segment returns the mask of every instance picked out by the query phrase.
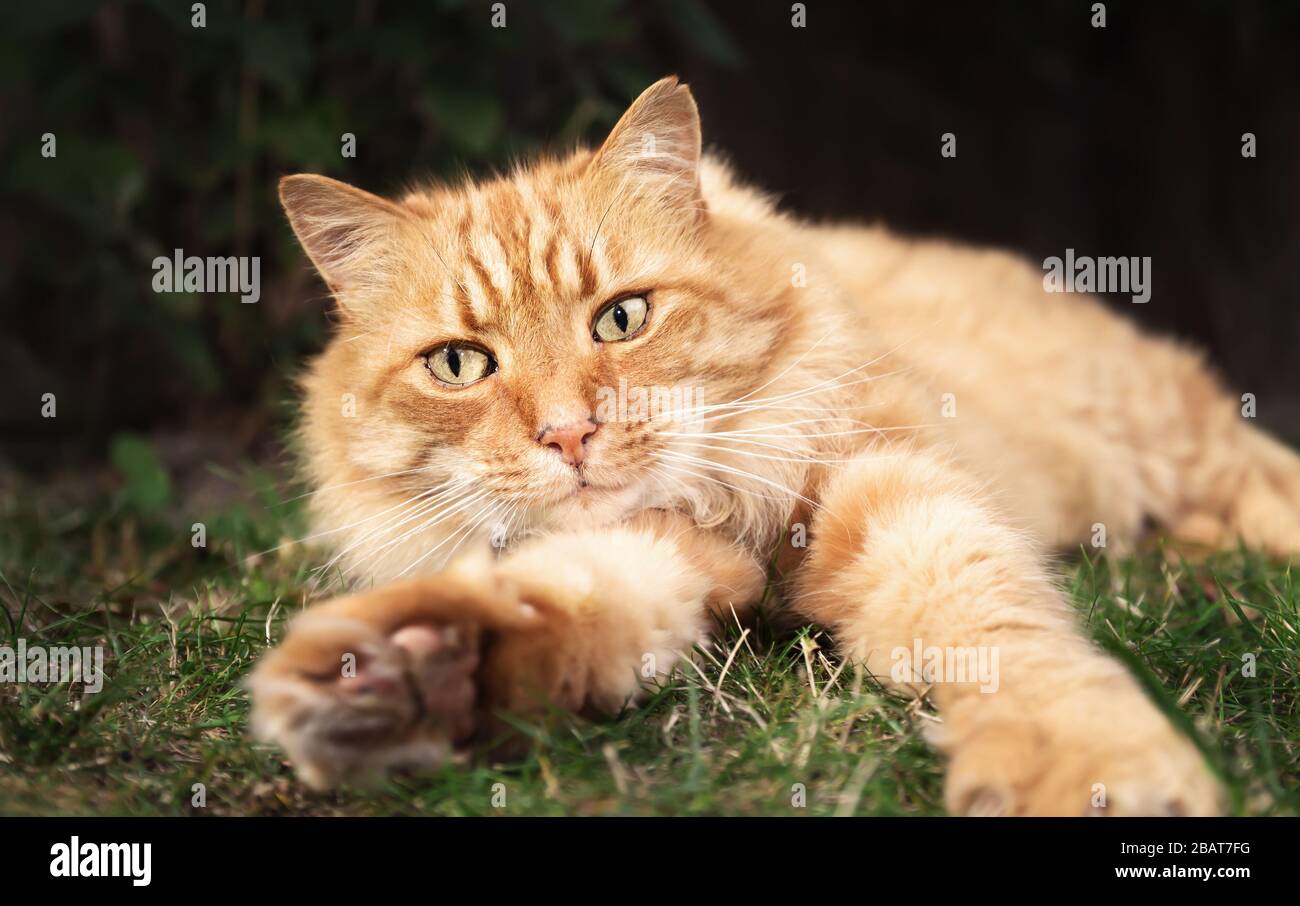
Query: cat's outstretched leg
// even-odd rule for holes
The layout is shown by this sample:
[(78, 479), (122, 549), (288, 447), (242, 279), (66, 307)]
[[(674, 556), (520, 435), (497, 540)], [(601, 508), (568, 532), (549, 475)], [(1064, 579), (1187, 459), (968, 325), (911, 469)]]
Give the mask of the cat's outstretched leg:
[(1200, 447), (1187, 469), (1190, 477), (1184, 509), (1170, 528), (1175, 537), (1212, 548), (1231, 548), (1240, 542), (1280, 558), (1300, 558), (1300, 455), (1262, 432), (1246, 424), (1233, 424)]
[(665, 513), (646, 513), (628, 527), (536, 537), (500, 559), (466, 560), (444, 572), (313, 606), (293, 621), (283, 643), (265, 656), (251, 678), (255, 727), (262, 737), (282, 745), (304, 780), (318, 788), (373, 776), (393, 767), (437, 764), (500, 712), (525, 713), (543, 706), (616, 712), (647, 684), (668, 673), (678, 658), (706, 635), (712, 610), (742, 609), (760, 594), (765, 574), (752, 559), (725, 542)]
[[(1285, 559), (1300, 558), (1300, 454), (1254, 426), (1254, 396), (1229, 394), (1199, 356), (1163, 341), (1147, 341), (1131, 375), (1138, 382), (1126, 398), (1127, 423), (1119, 432), (1131, 438), (1133, 459), (1145, 480), (1142, 494), (1151, 501), (1150, 514), (1175, 538), (1207, 549), (1235, 548), (1239, 543)], [(1124, 493), (1112, 486), (1111, 494)]]
[(924, 453), (884, 451), (843, 468), (829, 481), (812, 527), (809, 553), (793, 579), (797, 610), (832, 630), (847, 656), (864, 662), (873, 675), (896, 688), (929, 689), (944, 718), (935, 742), (950, 758), (945, 800), (951, 812), (1032, 815), (1137, 814), (1211, 814), (1219, 809), (1219, 790), (1192, 743), (1173, 728), (1120, 665), (1098, 652), (1082, 633), (1032, 542), (1005, 526), (984, 501), (975, 484), (941, 460)]

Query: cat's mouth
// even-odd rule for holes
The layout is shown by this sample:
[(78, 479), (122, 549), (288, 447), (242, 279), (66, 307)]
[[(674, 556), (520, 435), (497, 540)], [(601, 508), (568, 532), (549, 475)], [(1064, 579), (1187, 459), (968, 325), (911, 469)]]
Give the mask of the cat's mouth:
[(609, 493), (621, 490), (625, 486), (619, 485), (597, 484), (585, 478), (578, 478), (572, 490), (562, 499), (568, 500), (576, 498), (587, 497), (602, 493)]
[(557, 488), (551, 505), (583, 511), (598, 511), (616, 504), (631, 488), (631, 483), (605, 480), (597, 480), (585, 475), (575, 475), (571, 484)]

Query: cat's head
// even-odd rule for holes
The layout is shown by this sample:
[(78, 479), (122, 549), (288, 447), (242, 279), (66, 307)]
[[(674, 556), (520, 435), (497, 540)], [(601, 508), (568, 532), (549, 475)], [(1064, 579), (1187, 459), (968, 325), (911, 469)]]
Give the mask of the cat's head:
[[(526, 164), (500, 179), (419, 190), (393, 202), (321, 176), (285, 177), (280, 194), (295, 233), (338, 301), (341, 327), (307, 379), (305, 437), (313, 479), (323, 486), (351, 482), (358, 492), (388, 487), (395, 502), (426, 491), (426, 500), (456, 501), (459, 516), (499, 521), (527, 511), (535, 518), (617, 517), (635, 507), (700, 490), (710, 453), (703, 437), (729, 410), (708, 408), (732, 403), (762, 385), (793, 316), (780, 294), (789, 287), (789, 266), (747, 238), (736, 213), (711, 208), (697, 107), (687, 87), (667, 78), (651, 86), (628, 110), (599, 149)], [(439, 511), (434, 506), (418, 511), (411, 524)]]

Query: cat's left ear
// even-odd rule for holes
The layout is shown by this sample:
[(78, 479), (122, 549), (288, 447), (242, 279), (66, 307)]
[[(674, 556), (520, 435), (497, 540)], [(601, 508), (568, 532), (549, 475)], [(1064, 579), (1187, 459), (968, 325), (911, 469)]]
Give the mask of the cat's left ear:
[(701, 130), (698, 110), (689, 88), (673, 76), (657, 82), (644, 91), (622, 116), (591, 162), (591, 171), (598, 176), (615, 180), (618, 185), (642, 192), (673, 207), (689, 208), (702, 215), (704, 208), (699, 181), (701, 150)]

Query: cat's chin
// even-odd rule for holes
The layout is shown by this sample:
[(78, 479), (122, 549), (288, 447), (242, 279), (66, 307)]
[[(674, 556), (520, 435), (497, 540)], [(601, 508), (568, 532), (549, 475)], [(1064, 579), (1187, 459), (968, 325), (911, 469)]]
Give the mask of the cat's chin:
[(544, 521), (552, 527), (570, 529), (578, 527), (600, 526), (620, 522), (643, 507), (641, 488), (633, 484), (613, 487), (588, 485), (577, 488), (545, 507)]

